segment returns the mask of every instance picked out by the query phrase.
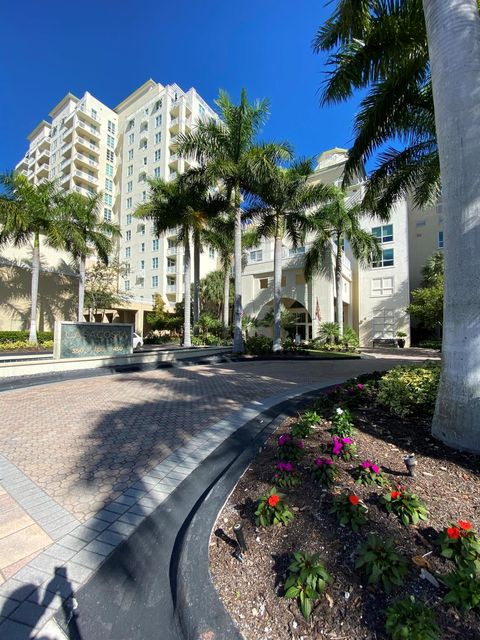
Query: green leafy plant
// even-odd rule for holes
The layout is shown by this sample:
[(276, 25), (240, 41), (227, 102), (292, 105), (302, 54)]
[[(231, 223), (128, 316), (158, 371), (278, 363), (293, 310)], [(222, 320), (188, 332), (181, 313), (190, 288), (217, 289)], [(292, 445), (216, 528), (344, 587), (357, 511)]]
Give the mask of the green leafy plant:
[(291, 435), (295, 438), (303, 438), (307, 437), (312, 434), (314, 430), (312, 425), (300, 418), (291, 428)]
[(265, 336), (253, 336), (245, 339), (245, 353), (253, 355), (265, 355), (271, 353), (273, 348), (273, 341), (269, 338)]
[(323, 486), (332, 486), (334, 483), (338, 475), (338, 471), (332, 460), (329, 458), (318, 457), (314, 462), (312, 469), (312, 477)]
[(440, 630), (434, 612), (424, 604), (416, 600), (413, 595), (409, 597), (396, 602), (387, 609), (386, 622), (386, 630), (389, 636), (393, 640), (440, 640)]
[(444, 598), (444, 602), (451, 604), (465, 611), (473, 609), (480, 609), (480, 562), (472, 562), (460, 566), (454, 571), (443, 578), (443, 580), (449, 590)]
[(357, 448), (352, 439), (348, 437), (339, 438), (338, 436), (333, 436), (330, 444), (326, 448), (328, 452), (332, 455), (337, 456), (343, 460), (347, 461), (351, 460), (356, 457), (357, 453)]
[(367, 523), (366, 514), (368, 510), (365, 504), (361, 501), (359, 497), (354, 494), (342, 494), (334, 497), (332, 506), (328, 513), (335, 513), (339, 522), (342, 526), (348, 526), (354, 531), (358, 531), (361, 525)]
[(407, 572), (407, 562), (395, 549), (395, 545), (394, 541), (390, 539), (384, 540), (375, 535), (369, 535), (367, 541), (358, 549), (358, 555), (355, 567), (362, 570), (368, 580), (368, 584), (375, 585), (380, 583), (387, 592), (394, 586), (400, 586)]
[(286, 461), (282, 461), (277, 464), (275, 473), (271, 481), (277, 486), (284, 488), (291, 488), (295, 487), (299, 485), (301, 481), (299, 474), (295, 471), (291, 462)]
[(381, 497), (381, 502), (388, 513), (392, 513), (398, 516), (402, 523), (406, 526), (410, 524), (416, 525), (421, 520), (426, 521), (428, 518), (428, 512), (425, 506), (418, 497), (404, 486), (400, 486)]
[(480, 560), (480, 539), (473, 529), (471, 522), (460, 520), (456, 523), (452, 523), (441, 532), (438, 538), (437, 542), (441, 549), (441, 555), (449, 559), (453, 559), (458, 564), (463, 564), (473, 562)]
[(440, 365), (436, 363), (430, 363), (420, 366), (403, 366), (393, 368), (383, 376), (379, 383), (378, 402), (387, 407), (390, 412), (401, 417), (422, 414), (428, 416), (433, 415), (438, 388), (440, 373)]
[(359, 338), (357, 334), (351, 326), (345, 325), (343, 328), (343, 332), (342, 336), (340, 340), (342, 344), (347, 351), (354, 351), (358, 348), (359, 344)]
[(356, 479), (356, 484), (360, 484), (364, 486), (374, 485), (381, 486), (388, 486), (389, 482), (383, 473), (379, 465), (369, 460), (363, 460), (360, 464), (353, 472), (353, 474)]
[(303, 456), (304, 452), (304, 445), (302, 440), (294, 438), (289, 434), (282, 434), (278, 439), (279, 458), (283, 460), (299, 460)]
[(306, 620), (310, 617), (312, 609), (312, 603), (320, 597), (331, 580), (330, 576), (316, 554), (309, 554), (305, 552), (294, 552), (294, 559), (288, 567), (288, 576), (284, 585), (286, 598), (294, 599), (298, 599), (301, 612)]
[(352, 418), (350, 413), (346, 408), (345, 410), (339, 407), (335, 411), (332, 418), (332, 425), (330, 431), (332, 435), (335, 435), (341, 438), (346, 437), (352, 438), (354, 433)]
[(256, 519), (255, 520), (257, 525), (268, 527), (269, 526), (281, 524), (286, 525), (293, 520), (294, 517), (288, 506), (288, 505), (284, 499), (285, 496), (277, 491), (275, 487), (270, 490), (270, 492), (260, 498), (258, 502), (258, 506), (255, 512)]

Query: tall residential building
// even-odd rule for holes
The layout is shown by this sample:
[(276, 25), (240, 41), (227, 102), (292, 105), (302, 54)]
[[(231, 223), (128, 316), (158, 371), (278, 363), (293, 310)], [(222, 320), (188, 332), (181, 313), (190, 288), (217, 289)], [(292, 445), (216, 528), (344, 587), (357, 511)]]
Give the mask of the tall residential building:
[[(176, 84), (164, 86), (150, 79), (114, 108), (110, 108), (87, 92), (79, 99), (69, 92), (50, 112), (51, 122), (42, 121), (28, 137), (30, 144), (25, 156), (15, 168), (35, 184), (44, 179), (56, 180), (62, 189), (87, 195), (101, 192), (103, 200), (102, 214), (105, 219), (119, 224), (122, 234), (119, 244), (119, 257), (129, 273), (119, 282), (119, 288), (130, 296), (130, 301), (109, 315), (110, 320), (135, 321), (137, 330), (142, 330), (144, 312), (151, 309), (154, 294), (160, 294), (170, 309), (183, 298), (183, 257), (175, 230), (159, 239), (154, 236), (152, 223), (133, 218), (134, 209), (148, 198), (147, 178), (156, 177), (171, 180), (191, 166), (187, 160), (179, 158), (176, 149), (179, 134), (191, 131), (200, 118), (217, 118), (215, 113), (192, 87), (186, 93)], [(42, 242), (43, 269), (47, 271), (57, 270), (68, 262), (68, 256), (50, 249)], [(7, 308), (0, 309), (0, 324), (8, 328), (20, 328), (25, 323), (23, 311), (15, 314), (16, 304), (14, 300)], [(0, 259), (5, 265), (28, 259), (28, 247), (23, 252), (11, 247), (3, 250)], [(218, 266), (215, 252), (207, 249), (201, 256), (201, 277)]]

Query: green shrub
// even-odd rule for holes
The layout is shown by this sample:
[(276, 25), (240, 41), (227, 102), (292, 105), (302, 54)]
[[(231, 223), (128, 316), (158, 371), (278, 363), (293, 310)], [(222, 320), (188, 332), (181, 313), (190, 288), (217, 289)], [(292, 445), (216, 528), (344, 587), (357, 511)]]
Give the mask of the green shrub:
[(354, 531), (358, 531), (361, 525), (365, 524), (367, 521), (366, 516), (367, 508), (363, 502), (354, 494), (341, 494), (333, 498), (333, 504), (329, 512), (330, 513), (336, 514), (339, 523), (344, 526), (348, 526)]
[(273, 348), (273, 340), (265, 336), (254, 336), (246, 339), (244, 345), (246, 354), (257, 355), (263, 355), (271, 353)]
[(407, 572), (407, 562), (395, 549), (395, 543), (392, 539), (383, 540), (379, 537), (375, 535), (369, 535), (367, 541), (358, 549), (358, 557), (355, 566), (358, 569), (362, 569), (368, 580), (368, 585), (376, 585), (380, 583), (387, 592), (394, 586), (400, 586)]
[(480, 608), (480, 570), (479, 563), (472, 563), (460, 566), (453, 572), (444, 577), (443, 580), (449, 590), (445, 596), (444, 601), (466, 611)]
[(301, 481), (301, 479), (298, 473), (294, 468), (292, 463), (288, 461), (280, 461), (276, 466), (276, 471), (273, 476), (272, 481), (273, 484), (282, 488), (293, 488), (299, 485)]
[(425, 521), (428, 519), (428, 512), (425, 506), (418, 496), (403, 486), (398, 486), (393, 490), (381, 497), (380, 501), (387, 512), (395, 514), (406, 527), (410, 524), (417, 525), (420, 520)]
[(323, 457), (319, 457), (315, 459), (312, 469), (312, 477), (323, 486), (329, 487), (333, 485), (338, 475), (338, 471), (331, 458)]
[(440, 636), (440, 631), (433, 611), (423, 603), (416, 601), (414, 597), (410, 596), (409, 598), (399, 601), (392, 605), (387, 610), (386, 623), (386, 630), (389, 636), (393, 640), (439, 640)]
[(433, 349), (441, 351), (442, 345), (442, 341), (440, 340), (435, 340), (431, 339), (433, 340), (427, 340), (419, 342), (418, 346), (421, 348), (429, 349)]
[(288, 568), (288, 576), (284, 586), (285, 590), (285, 597), (293, 599), (298, 598), (301, 612), (305, 619), (309, 619), (312, 609), (312, 603), (320, 597), (331, 580), (330, 576), (316, 554), (310, 554), (303, 552), (294, 552), (294, 559)]
[(53, 340), (44, 340), (43, 342), (38, 344), (38, 346), (34, 345), (26, 341), (18, 341), (0, 342), (0, 350), (5, 352), (17, 350), (48, 349), (53, 349)]
[(341, 343), (347, 351), (355, 351), (359, 346), (359, 339), (357, 334), (351, 326), (346, 325), (343, 329), (343, 334), (340, 340)]
[(330, 429), (332, 436), (336, 435), (341, 438), (346, 437), (352, 438), (354, 434), (354, 430), (353, 426), (352, 417), (350, 413), (347, 409), (343, 410), (339, 406), (335, 411), (332, 418), (332, 425)]
[[(20, 331), (0, 331), (0, 344), (13, 343), (28, 343), (29, 335), (29, 331), (18, 330)], [(53, 332), (42, 332), (38, 331), (37, 334), (37, 339), (39, 344), (43, 344), (46, 340), (48, 342), (53, 341)]]
[(266, 527), (281, 524), (286, 525), (294, 519), (293, 515), (284, 499), (284, 495), (278, 492), (276, 488), (272, 488), (269, 493), (259, 498), (257, 509), (255, 512), (255, 521), (257, 525)]
[(460, 520), (455, 523), (451, 523), (449, 527), (445, 527), (438, 537), (437, 543), (440, 547), (442, 556), (453, 560), (460, 565), (478, 561), (480, 563), (480, 538), (473, 529), (471, 522)]
[(440, 365), (436, 363), (428, 363), (421, 366), (402, 366), (393, 368), (383, 376), (379, 383), (378, 401), (386, 407), (392, 413), (401, 417), (422, 414), (428, 416), (433, 415), (440, 377)]

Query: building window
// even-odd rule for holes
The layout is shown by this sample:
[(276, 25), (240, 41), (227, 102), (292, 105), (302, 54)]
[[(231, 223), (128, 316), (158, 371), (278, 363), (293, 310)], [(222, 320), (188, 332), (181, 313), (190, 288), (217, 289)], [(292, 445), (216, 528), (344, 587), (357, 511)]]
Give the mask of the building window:
[(390, 225), (385, 225), (372, 228), (372, 235), (378, 239), (382, 243), (393, 242), (393, 224), (388, 224)]
[(131, 271), (131, 264), (129, 263), (125, 263), (125, 273), (129, 274)]
[(115, 134), (115, 123), (114, 123), (109, 120), (108, 121), (107, 128), (109, 133)]
[(416, 227), (419, 228), (417, 227), (422, 227), (426, 226), (426, 220), (421, 220), (416, 222)]
[(145, 235), (145, 225), (140, 225), (138, 229), (138, 231), (141, 235)]
[(129, 161), (133, 160), (133, 149), (130, 149), (128, 152), (128, 159)]
[(261, 250), (253, 250), (255, 251), (250, 251), (250, 262), (261, 262), (263, 258), (263, 251)]
[(158, 257), (154, 257), (153, 259), (152, 257), (152, 269), (158, 269), (159, 263), (159, 259)]
[(126, 200), (126, 206), (127, 208), (131, 208), (132, 207), (132, 203), (133, 203), (132, 197), (128, 197)]
[(444, 233), (443, 231), (439, 231), (438, 234), (438, 248), (444, 248)]
[(156, 101), (153, 108), (153, 112), (158, 110), (158, 109), (162, 108), (162, 101), (161, 99), (157, 101)]
[(143, 241), (141, 244), (141, 251), (142, 253), (145, 252), (145, 244)]
[(146, 261), (142, 260), (140, 262), (140, 267), (139, 267), (142, 272), (145, 268), (145, 262)]
[(155, 151), (154, 158), (155, 161), (159, 161), (161, 157), (161, 151), (160, 149)]
[(215, 257), (215, 251), (211, 246), (209, 249), (209, 258), (214, 259)]
[(145, 202), (147, 198), (147, 193), (148, 192), (144, 191), (142, 193), (142, 201)]
[(199, 108), (199, 113), (200, 117), (203, 117), (205, 113), (205, 109), (200, 103)]
[(155, 144), (160, 144), (161, 142), (161, 132), (157, 132), (155, 135)]
[(106, 153), (106, 157), (108, 162), (114, 162), (114, 154), (112, 150), (108, 149), (107, 149)]
[(125, 258), (130, 258), (131, 256), (131, 247), (126, 247), (125, 250)]
[(130, 133), (128, 137), (128, 144), (133, 144), (134, 140), (134, 133)]
[(380, 261), (375, 262), (372, 264), (373, 268), (385, 267), (389, 267), (394, 266), (394, 249), (383, 249), (381, 253), (381, 257)]
[(129, 291), (130, 289), (130, 282), (129, 280), (125, 280), (124, 285), (125, 291)]
[(162, 122), (162, 115), (157, 115), (155, 119), (155, 127), (157, 127), (161, 126)]
[(91, 108), (91, 117), (96, 120), (97, 118), (97, 111), (93, 108)]
[(129, 165), (127, 168), (127, 176), (132, 176), (133, 174), (133, 165)]
[(113, 137), (109, 135), (107, 135), (107, 145), (110, 149), (114, 149), (115, 145), (115, 141)]
[(156, 167), (154, 170), (154, 177), (159, 178), (160, 178), (161, 174), (161, 170), (160, 167)]
[(144, 166), (146, 166), (148, 162), (147, 157), (145, 157), (144, 156), (143, 161)]
[(289, 250), (289, 256), (294, 256), (300, 254), (304, 254), (305, 252), (305, 246), (299, 246), (301, 247), (291, 248)]
[(262, 289), (267, 289), (268, 287), (268, 278), (261, 278), (259, 281), (259, 288)]
[(371, 293), (372, 297), (379, 297), (393, 295), (393, 277), (388, 277), (386, 278), (373, 278), (371, 282)]
[(158, 286), (158, 276), (154, 275), (153, 277), (152, 275), (152, 286), (153, 288), (157, 288)]
[(113, 166), (109, 164), (106, 164), (106, 175), (110, 177), (113, 177)]
[(384, 309), (373, 313), (373, 339), (382, 338), (387, 338), (391, 339), (395, 337), (395, 319), (394, 310)]
[(131, 230), (127, 230), (126, 233), (126, 241), (131, 241), (131, 238), (132, 234)]
[(105, 189), (108, 191), (112, 191), (113, 189), (113, 182), (111, 179), (107, 178), (105, 180)]
[(133, 182), (131, 181), (130, 180), (127, 184), (127, 192), (132, 192), (133, 190)]
[(112, 196), (109, 194), (104, 194), (104, 204), (110, 207), (112, 206)]
[(158, 251), (159, 247), (159, 240), (156, 238), (152, 240), (152, 250), (154, 251)]
[(132, 214), (127, 214), (126, 217), (126, 224), (129, 225), (131, 224), (132, 220)]
[(104, 209), (104, 220), (107, 221), (111, 221), (112, 219), (112, 213), (111, 209), (105, 208)]

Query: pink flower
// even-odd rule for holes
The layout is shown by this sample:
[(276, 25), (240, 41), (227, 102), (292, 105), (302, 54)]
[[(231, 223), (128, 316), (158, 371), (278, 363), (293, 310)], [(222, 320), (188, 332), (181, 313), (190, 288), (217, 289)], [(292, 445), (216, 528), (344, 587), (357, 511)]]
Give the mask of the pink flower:
[(357, 389), (361, 391), (362, 390), (364, 389), (364, 385), (360, 383), (358, 384), (357, 385)]
[(277, 469), (280, 471), (291, 472), (293, 471), (293, 466), (291, 462), (279, 462), (277, 465)]
[(322, 466), (323, 463), (323, 459), (322, 458), (318, 458), (315, 460), (315, 464), (318, 466)]
[(337, 436), (334, 436), (333, 439), (332, 447), (332, 451), (333, 455), (339, 455), (343, 447), (343, 444)]
[(278, 439), (278, 445), (281, 446), (282, 446), (287, 442), (291, 441), (292, 437), (288, 434), (282, 434)]
[(352, 444), (353, 442), (353, 440), (351, 438), (347, 437), (343, 437), (341, 440), (342, 443), (345, 444)]
[(380, 469), (378, 465), (374, 464), (371, 465), (371, 470), (376, 474), (378, 474), (380, 471)]
[(365, 469), (367, 469), (371, 467), (372, 465), (371, 461), (369, 460), (365, 460), (361, 463), (361, 467)]
[(333, 461), (329, 458), (324, 458), (324, 464), (328, 465), (332, 465), (333, 463)]

